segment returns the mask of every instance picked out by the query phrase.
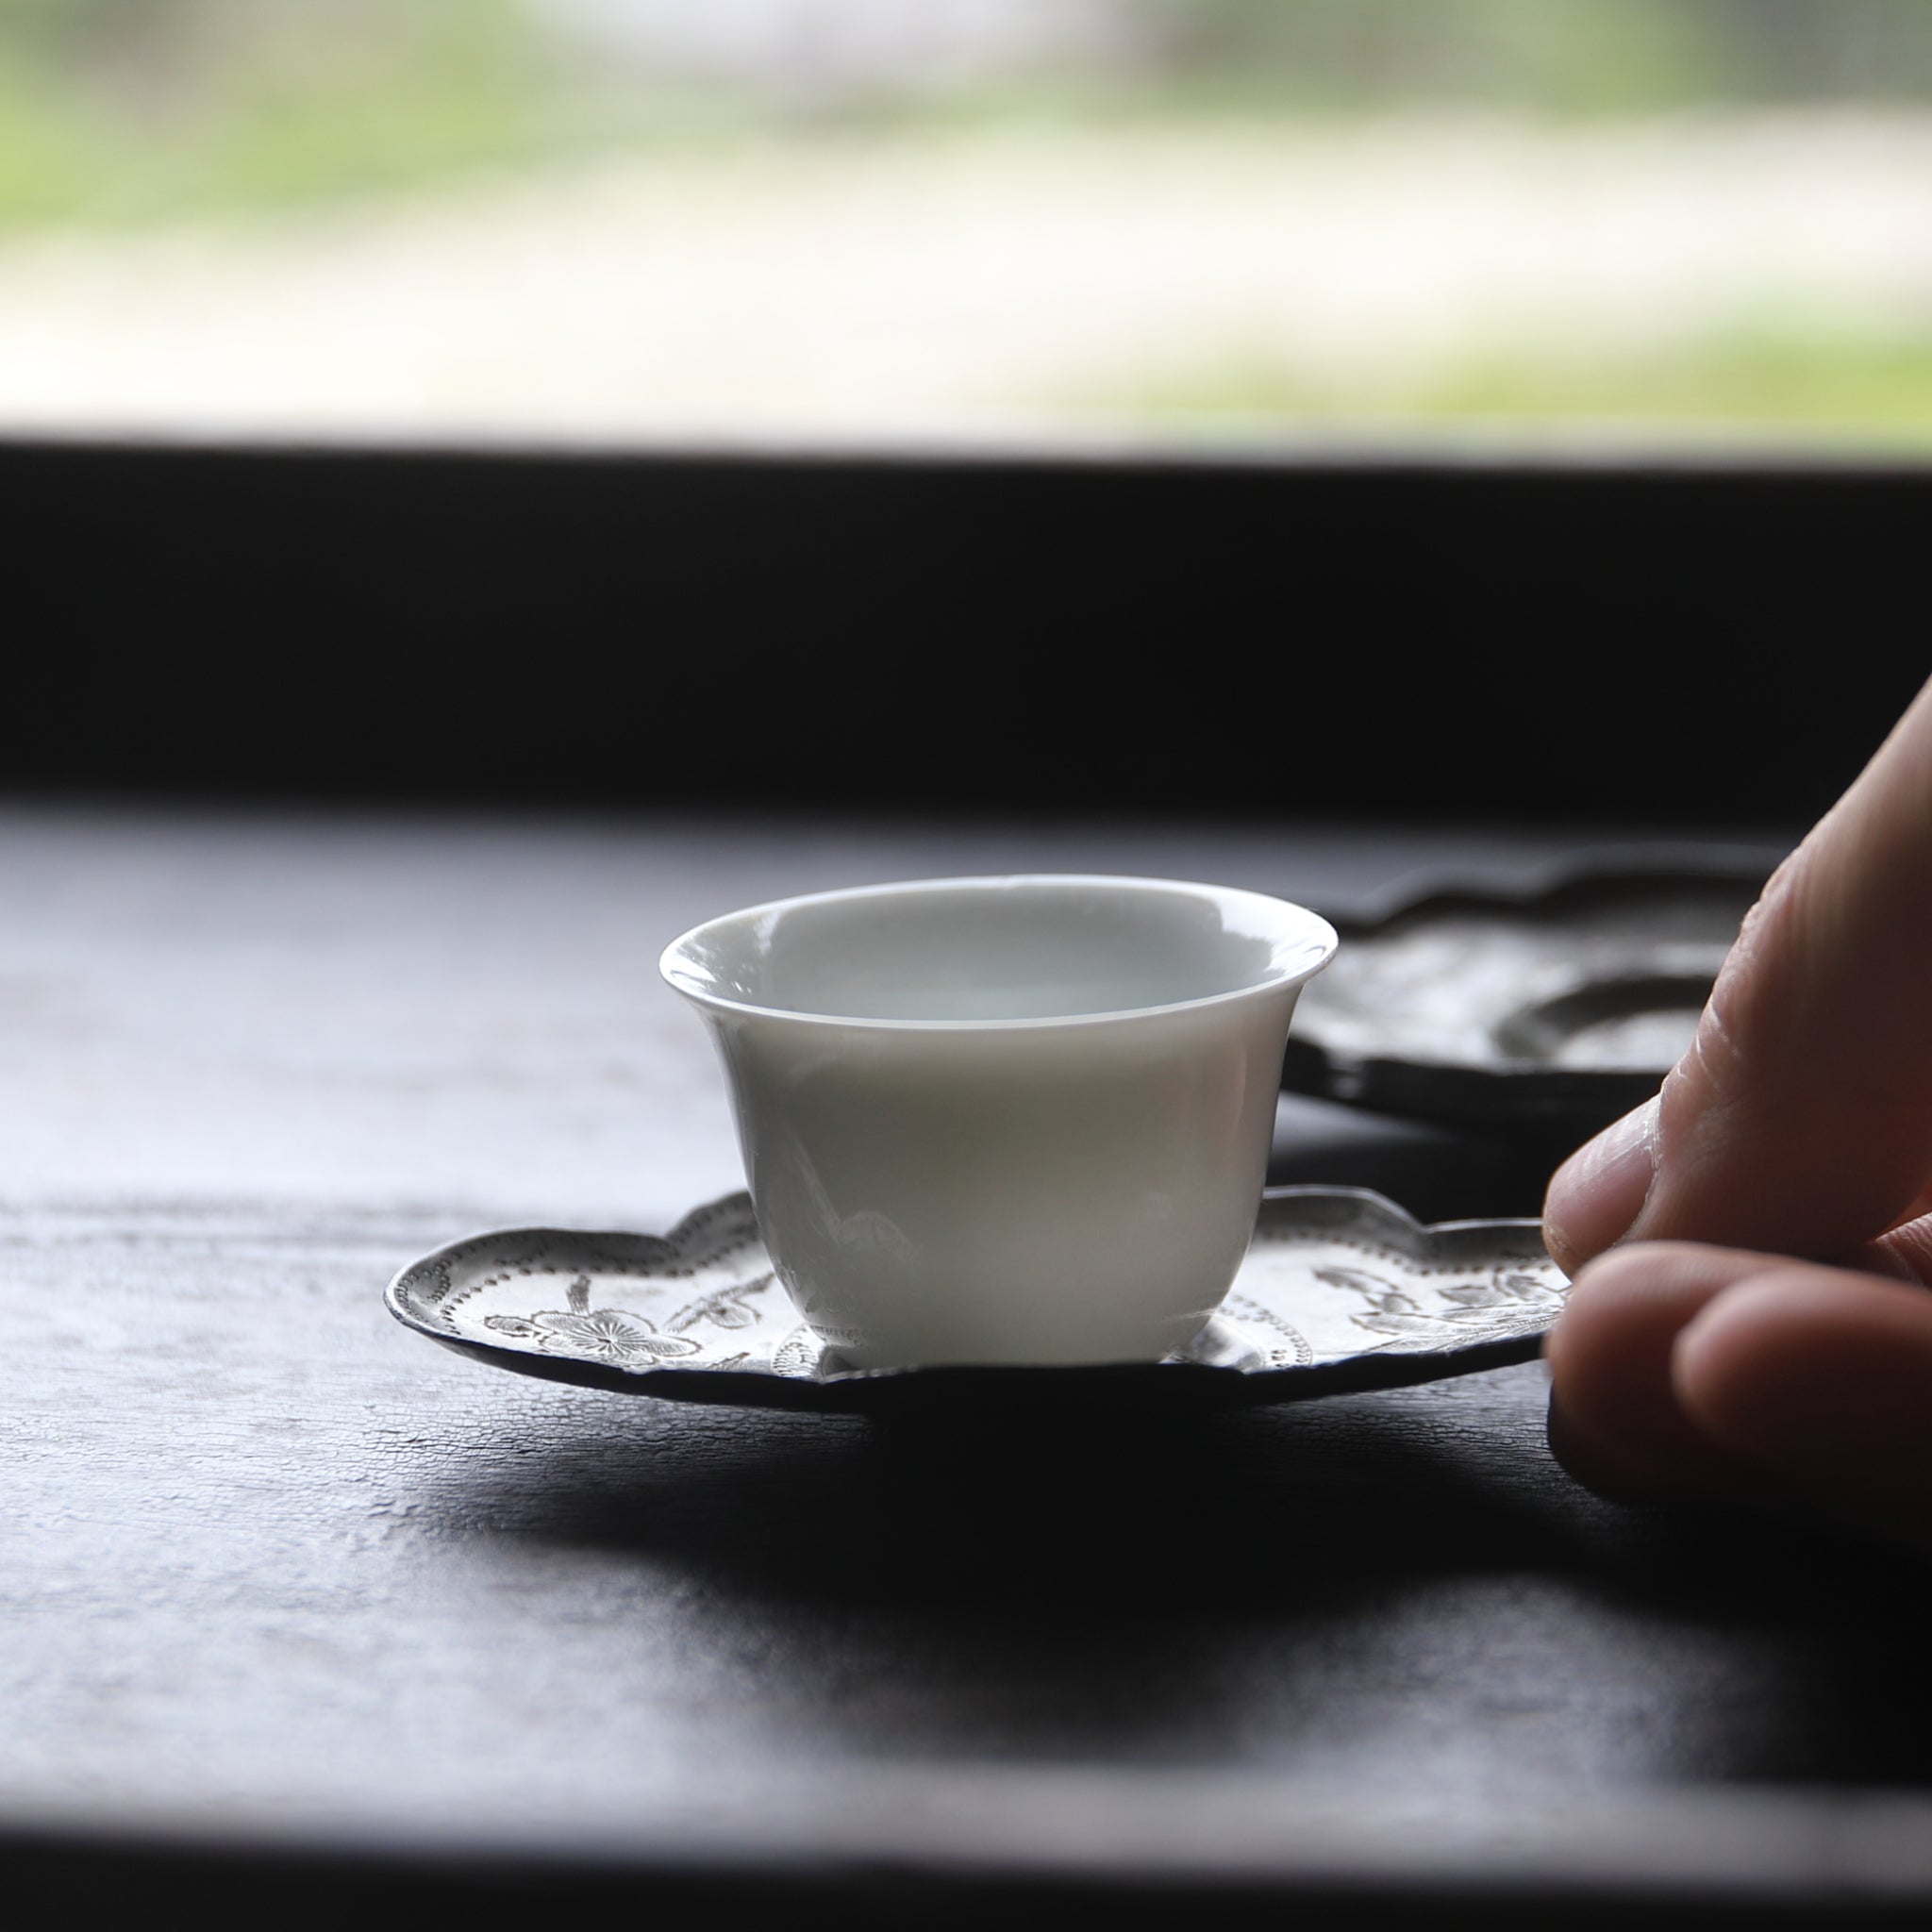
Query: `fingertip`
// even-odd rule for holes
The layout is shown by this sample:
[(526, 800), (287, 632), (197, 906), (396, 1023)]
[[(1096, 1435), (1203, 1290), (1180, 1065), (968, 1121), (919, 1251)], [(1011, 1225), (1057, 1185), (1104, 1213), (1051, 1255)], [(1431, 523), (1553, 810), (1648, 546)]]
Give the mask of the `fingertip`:
[(1730, 1253), (1686, 1242), (1655, 1241), (1615, 1249), (1588, 1261), (1574, 1277), (1562, 1315), (1547, 1340), (1545, 1352), (1556, 1374), (1587, 1378), (1618, 1366), (1632, 1355), (1673, 1342), (1676, 1334), (1738, 1272)]
[(1612, 1247), (1628, 1233), (1643, 1208), (1656, 1179), (1658, 1096), (1654, 1096), (1577, 1150), (1554, 1173), (1546, 1191), (1543, 1213), (1544, 1242), (1558, 1265), (1574, 1277), (1584, 1264)]
[(1672, 1385), (1682, 1412), (1710, 1441), (1731, 1455), (1836, 1507), (1854, 1511), (1903, 1509), (1932, 1524), (1932, 1298), (1922, 1288), (1834, 1270), (1793, 1266), (1762, 1270), (1712, 1299), (1686, 1324), (1673, 1353)]
[(1576, 1278), (1566, 1310), (1545, 1343), (1552, 1382), (1550, 1444), (1556, 1458), (1578, 1480), (1613, 1500), (1638, 1501), (1675, 1494), (1718, 1494), (1734, 1490), (1740, 1473), (1735, 1458), (1715, 1445), (1682, 1410), (1672, 1383), (1672, 1356), (1678, 1337), (1689, 1321), (1754, 1258), (1686, 1244), (1648, 1243), (1612, 1252), (1585, 1266)]

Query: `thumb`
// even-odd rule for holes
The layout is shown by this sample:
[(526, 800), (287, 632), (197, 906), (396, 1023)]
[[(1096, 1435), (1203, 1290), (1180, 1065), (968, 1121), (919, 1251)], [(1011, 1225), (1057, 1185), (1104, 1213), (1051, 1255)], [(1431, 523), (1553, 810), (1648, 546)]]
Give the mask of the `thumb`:
[(1552, 1253), (1568, 1272), (1621, 1240), (1686, 1239), (1814, 1258), (1838, 1257), (1893, 1226), (1912, 1210), (1932, 1173), (1932, 684), (1928, 684), (1844, 796), (1776, 874), (1745, 923), (1713, 991), (1691, 1048), (1653, 1099), (1570, 1158), (1550, 1182), (1544, 1229)]

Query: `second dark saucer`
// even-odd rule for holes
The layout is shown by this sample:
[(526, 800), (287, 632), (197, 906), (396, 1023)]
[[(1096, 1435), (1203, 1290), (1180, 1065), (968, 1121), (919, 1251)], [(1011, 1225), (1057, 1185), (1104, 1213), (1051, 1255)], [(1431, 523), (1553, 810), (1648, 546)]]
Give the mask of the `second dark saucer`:
[(1283, 1074), (1288, 1089), (1380, 1111), (1557, 1138), (1586, 1136), (1648, 1097), (1690, 1042), (1714, 979), (1771, 867), (1738, 856), (1642, 861), (1614, 853), (1577, 858), (1522, 890), (1442, 887), (1412, 894), (1373, 920), (1335, 922), (1343, 944), (1333, 965), (1303, 992)]

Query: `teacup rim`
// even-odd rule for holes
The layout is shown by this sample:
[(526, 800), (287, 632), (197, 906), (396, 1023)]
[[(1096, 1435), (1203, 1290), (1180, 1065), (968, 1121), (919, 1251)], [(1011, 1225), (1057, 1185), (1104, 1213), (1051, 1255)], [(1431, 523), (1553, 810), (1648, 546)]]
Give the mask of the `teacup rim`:
[[(670, 989), (703, 1010), (798, 1024), (892, 1033), (982, 1035), (1113, 1025), (1251, 1001), (1302, 986), (1326, 967), (1339, 948), (1340, 939), (1331, 922), (1302, 904), (1277, 895), (1206, 881), (1098, 873), (1015, 873), (921, 877), (800, 893), (733, 908), (698, 923), (674, 939), (659, 955), (658, 973)], [(979, 1019), (913, 1019), (827, 1013), (734, 999), (679, 979), (674, 962), (690, 958), (690, 942), (723, 924), (779, 914), (799, 907), (880, 898), (941, 888), (978, 889), (1028, 886), (1102, 887), (1181, 893), (1287, 909), (1304, 923), (1306, 959), (1291, 970), (1248, 984), (1190, 999), (1098, 1012)]]

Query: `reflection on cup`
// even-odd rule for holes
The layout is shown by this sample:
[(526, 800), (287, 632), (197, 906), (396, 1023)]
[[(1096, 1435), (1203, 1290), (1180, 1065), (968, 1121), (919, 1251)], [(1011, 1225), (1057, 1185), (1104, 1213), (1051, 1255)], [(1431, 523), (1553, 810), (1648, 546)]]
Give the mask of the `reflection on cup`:
[(1325, 921), (1289, 902), (1213, 886), (1132, 878), (1044, 875), (927, 881), (814, 895), (736, 911), (692, 929), (666, 949), (660, 970), (709, 1024), (729, 1077), (749, 1186), (774, 1267), (807, 1322), (855, 1367), (1157, 1360), (1188, 1344), (1224, 1296), (1243, 1257), (1264, 1182), (1284, 1045), (1300, 987), (1328, 961), (1337, 941)]

